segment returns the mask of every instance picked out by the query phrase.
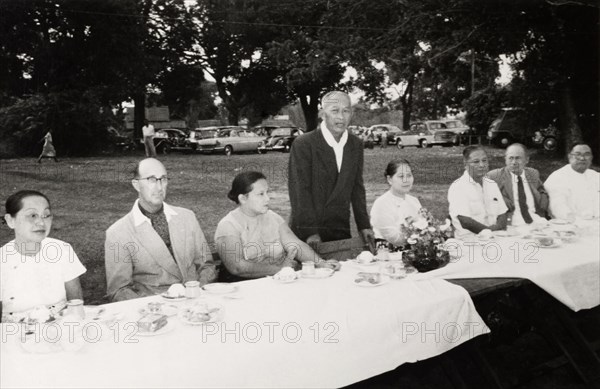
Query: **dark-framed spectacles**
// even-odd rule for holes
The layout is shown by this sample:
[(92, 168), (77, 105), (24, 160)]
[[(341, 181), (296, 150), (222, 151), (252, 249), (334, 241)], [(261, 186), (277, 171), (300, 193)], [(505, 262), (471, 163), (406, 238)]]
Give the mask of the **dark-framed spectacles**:
[(137, 178), (136, 180), (140, 181), (143, 180), (149, 181), (147, 182), (151, 184), (156, 184), (157, 182), (161, 182), (161, 184), (167, 184), (168, 182), (168, 177), (166, 176), (160, 177), (158, 178), (154, 176), (149, 176), (151, 177)]

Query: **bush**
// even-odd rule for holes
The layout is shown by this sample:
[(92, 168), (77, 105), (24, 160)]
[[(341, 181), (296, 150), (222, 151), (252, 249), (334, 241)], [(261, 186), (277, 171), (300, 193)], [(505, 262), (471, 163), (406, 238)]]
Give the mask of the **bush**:
[(0, 157), (34, 156), (40, 153), (42, 146), (41, 140), (48, 130), (52, 130), (54, 144), (59, 156), (75, 156), (88, 155), (98, 151), (106, 144), (107, 136), (107, 119), (101, 112), (101, 105), (92, 93), (81, 93), (72, 91), (64, 92), (33, 95), (25, 99), (20, 99), (10, 106), (0, 108)]

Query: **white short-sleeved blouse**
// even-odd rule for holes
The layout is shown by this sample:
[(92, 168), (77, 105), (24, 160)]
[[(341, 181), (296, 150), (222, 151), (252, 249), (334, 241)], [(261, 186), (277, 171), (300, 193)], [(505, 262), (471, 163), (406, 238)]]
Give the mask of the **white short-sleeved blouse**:
[(392, 194), (391, 190), (388, 191), (376, 199), (372, 207), (370, 215), (374, 233), (376, 239), (383, 239), (395, 245), (400, 245), (402, 237), (401, 229), (401, 225), (405, 225), (405, 218), (410, 217), (417, 219), (419, 211), (422, 207), (420, 202), (416, 197), (406, 194), (405, 198), (401, 198)]
[(65, 282), (70, 281), (87, 271), (80, 261), (71, 245), (65, 242), (51, 238), (45, 238), (41, 243), (41, 250), (34, 256), (23, 255), (16, 250), (15, 241), (11, 241), (4, 246), (0, 248), (0, 297), (3, 307), (2, 311), (3, 321), (10, 321), (12, 314), (22, 317), (22, 313), (41, 305), (48, 306), (64, 304), (66, 297)]

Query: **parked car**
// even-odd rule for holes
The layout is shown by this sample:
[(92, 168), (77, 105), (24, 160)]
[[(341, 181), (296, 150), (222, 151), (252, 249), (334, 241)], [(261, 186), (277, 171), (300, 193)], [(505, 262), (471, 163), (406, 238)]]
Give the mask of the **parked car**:
[(348, 131), (362, 140), (365, 148), (373, 149), (374, 145), (374, 140), (375, 138), (371, 130), (363, 126), (352, 125), (348, 127)]
[(388, 132), (398, 130), (398, 127), (393, 125), (387, 124), (377, 124), (369, 127), (367, 131), (373, 134), (373, 142), (380, 145), (384, 138), (387, 139), (388, 137)]
[(226, 155), (229, 156), (235, 152), (256, 151), (258, 150), (258, 145), (266, 138), (242, 127), (235, 127), (224, 128), (217, 130), (213, 137), (209, 137), (196, 141), (197, 149), (198, 150), (204, 153), (222, 152)]
[(255, 126), (250, 130), (260, 136), (268, 137), (274, 129), (280, 128), (280, 126), (274, 125), (266, 125), (262, 126)]
[(457, 134), (447, 130), (444, 123), (440, 121), (420, 121), (418, 122), (411, 123), (409, 131), (400, 134), (394, 137), (397, 147), (401, 148), (405, 146), (432, 147), (433, 145), (450, 146), (456, 144)]
[(548, 126), (548, 127), (536, 130), (532, 139), (534, 145), (543, 147), (546, 151), (555, 151), (558, 147), (558, 139), (559, 135), (558, 130), (554, 123)]
[(221, 129), (233, 128), (236, 126), (209, 126), (207, 127), (200, 127), (190, 131), (187, 139), (186, 140), (187, 145), (193, 150), (198, 150), (198, 142), (202, 139), (213, 138), (218, 135), (218, 131)]
[(551, 151), (555, 150), (558, 146), (558, 130), (554, 124), (550, 124), (546, 126), (532, 125), (530, 120), (525, 110), (518, 108), (505, 108), (491, 124), (488, 130), (487, 136), (491, 143), (500, 147), (506, 147), (513, 143), (518, 142), (526, 144), (541, 145), (545, 149)]
[(136, 145), (134, 141), (132, 136), (128, 136), (120, 133), (118, 130), (113, 127), (108, 127), (107, 129), (108, 135), (108, 139), (112, 148), (112, 149), (124, 152), (130, 151), (134, 151), (136, 149)]
[(391, 143), (395, 144), (398, 148), (402, 148), (411, 146), (422, 147), (420, 148), (428, 147), (434, 140), (434, 135), (416, 125), (412, 124), (409, 130), (405, 131), (400, 130), (399, 132), (395, 131), (393, 133), (389, 134), (392, 138)]
[(166, 154), (170, 152), (175, 150), (182, 151), (190, 150), (189, 144), (187, 142), (187, 134), (183, 130), (177, 129), (160, 129), (155, 132), (154, 142), (156, 151), (158, 153)]
[(294, 141), (297, 137), (303, 134), (303, 131), (295, 127), (278, 127), (271, 130), (267, 138), (258, 145), (258, 153), (265, 153), (268, 151), (274, 151), (289, 152)]
[(465, 144), (468, 140), (468, 136), (473, 134), (474, 132), (469, 126), (464, 124), (461, 120), (457, 119), (448, 119), (443, 121), (446, 126), (446, 129), (453, 132), (458, 135), (456, 138), (456, 143), (457, 145), (461, 143)]

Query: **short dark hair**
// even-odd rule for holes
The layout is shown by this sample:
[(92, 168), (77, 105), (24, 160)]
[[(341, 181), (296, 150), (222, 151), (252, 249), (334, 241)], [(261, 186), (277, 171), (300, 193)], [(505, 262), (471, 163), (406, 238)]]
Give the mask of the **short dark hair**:
[(475, 145), (472, 145), (465, 147), (462, 154), (463, 154), (463, 157), (464, 161), (468, 161), (472, 153), (479, 150), (484, 151), (483, 147)]
[(409, 160), (403, 159), (394, 159), (389, 162), (385, 170), (385, 177), (391, 176), (395, 175), (400, 165), (407, 165), (411, 170), (412, 172), (412, 167), (408, 161)]
[(243, 194), (244, 195), (252, 191), (254, 183), (261, 179), (267, 179), (263, 173), (255, 171), (248, 171), (238, 174), (233, 180), (231, 189), (227, 195), (228, 198), (238, 204), (239, 204), (238, 196)]
[(22, 190), (13, 194), (8, 197), (5, 204), (6, 214), (10, 215), (14, 218), (18, 212), (22, 209), (23, 205), (23, 200), (28, 197), (41, 197), (45, 199), (48, 203), (50, 208), (50, 201), (48, 197), (42, 193), (38, 191), (32, 190)]
[(577, 146), (587, 146), (591, 151), (591, 147), (587, 144), (583, 142), (575, 142), (571, 147), (569, 151), (569, 153), (572, 153), (574, 148)]

